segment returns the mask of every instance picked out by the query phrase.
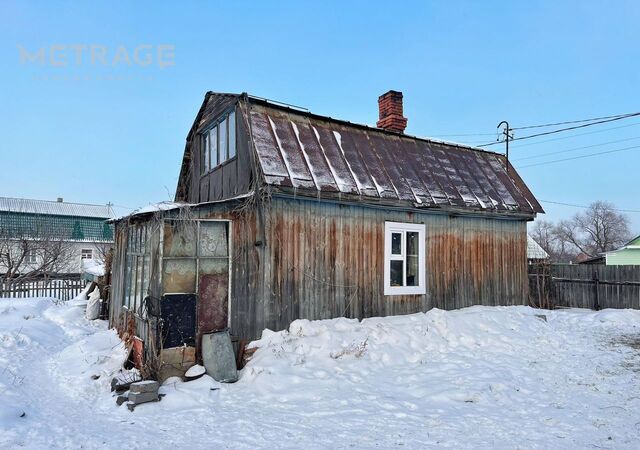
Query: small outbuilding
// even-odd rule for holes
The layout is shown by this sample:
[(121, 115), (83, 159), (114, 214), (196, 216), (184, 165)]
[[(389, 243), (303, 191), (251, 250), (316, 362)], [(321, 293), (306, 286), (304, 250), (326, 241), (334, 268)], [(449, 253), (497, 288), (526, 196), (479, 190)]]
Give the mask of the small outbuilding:
[(375, 127), (356, 124), (244, 94), (207, 93), (188, 135), (174, 202), (151, 207), (116, 221), (111, 303), (111, 324), (136, 336), (144, 345), (146, 355), (158, 349), (195, 347), (195, 358), (199, 358), (201, 335), (226, 328), (239, 342), (258, 338), (264, 328), (283, 330), (295, 319), (359, 318), (413, 313), (433, 308), (452, 309), (475, 305), (501, 305), (526, 304), (528, 296), (526, 223), (544, 211), (504, 155), (462, 145), (404, 135), (407, 119), (403, 116), (402, 93), (391, 91), (378, 98), (380, 119)]

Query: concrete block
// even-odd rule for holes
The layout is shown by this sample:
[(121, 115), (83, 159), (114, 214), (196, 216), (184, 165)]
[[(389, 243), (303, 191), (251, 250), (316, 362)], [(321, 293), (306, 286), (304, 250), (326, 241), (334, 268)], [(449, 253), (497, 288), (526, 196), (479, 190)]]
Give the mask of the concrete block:
[(150, 392), (157, 393), (160, 384), (156, 381), (150, 380), (146, 380), (138, 382), (130, 384), (130, 388), (131, 393), (145, 393)]
[(118, 406), (120, 406), (124, 403), (128, 401), (128, 395), (124, 394), (122, 395), (118, 395), (116, 399), (116, 402)]
[(158, 401), (159, 399), (157, 392), (141, 392), (143, 393), (135, 392), (130, 392), (128, 398), (129, 403), (138, 404), (150, 402), (154, 401)]

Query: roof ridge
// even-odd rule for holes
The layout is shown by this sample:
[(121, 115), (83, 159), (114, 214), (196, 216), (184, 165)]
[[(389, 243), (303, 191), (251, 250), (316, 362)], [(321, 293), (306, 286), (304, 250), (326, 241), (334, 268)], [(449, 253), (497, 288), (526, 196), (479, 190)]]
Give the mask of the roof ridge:
[(40, 202), (45, 202), (57, 204), (83, 205), (84, 206), (111, 207), (110, 203), (104, 204), (98, 204), (86, 203), (76, 202), (62, 201), (62, 202), (55, 200), (48, 200), (28, 198), (18, 197), (10, 197), (0, 196), (0, 199), (17, 200), (22, 200)]
[[(376, 132), (397, 136), (401, 138), (405, 138), (427, 142), (452, 146), (462, 149), (470, 150), (498, 156), (505, 156), (501, 153), (456, 142), (432, 138), (397, 132), (357, 122), (353, 122), (345, 119), (341, 119), (315, 113), (306, 108), (293, 105), (287, 103), (247, 94), (248, 101), (287, 111), (345, 125), (359, 127)], [(228, 94), (216, 93), (209, 91), (215, 95), (230, 95)]]

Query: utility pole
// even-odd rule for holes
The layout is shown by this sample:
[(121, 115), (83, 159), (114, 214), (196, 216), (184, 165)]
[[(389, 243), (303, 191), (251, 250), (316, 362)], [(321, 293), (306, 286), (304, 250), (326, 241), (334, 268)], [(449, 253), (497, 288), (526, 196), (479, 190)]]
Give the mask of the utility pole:
[(509, 140), (514, 138), (513, 137), (512, 130), (511, 130), (508, 122), (507, 121), (503, 121), (498, 124), (497, 128), (499, 129), (503, 124), (504, 126), (504, 130), (503, 128), (502, 134), (504, 135), (505, 139), (504, 141), (506, 145), (506, 156), (507, 164), (506, 169), (508, 173), (509, 165)]

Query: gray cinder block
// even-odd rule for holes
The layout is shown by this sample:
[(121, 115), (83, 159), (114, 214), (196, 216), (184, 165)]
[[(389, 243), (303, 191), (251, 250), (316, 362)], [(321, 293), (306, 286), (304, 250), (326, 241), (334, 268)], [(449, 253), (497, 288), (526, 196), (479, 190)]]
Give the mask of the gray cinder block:
[(156, 381), (150, 380), (145, 380), (147, 381), (142, 381), (131, 384), (129, 388), (132, 393), (145, 393), (150, 392), (157, 393), (160, 384)]

